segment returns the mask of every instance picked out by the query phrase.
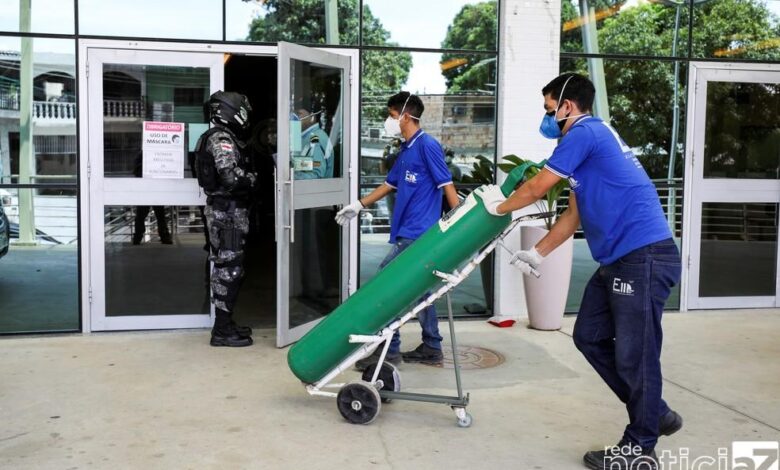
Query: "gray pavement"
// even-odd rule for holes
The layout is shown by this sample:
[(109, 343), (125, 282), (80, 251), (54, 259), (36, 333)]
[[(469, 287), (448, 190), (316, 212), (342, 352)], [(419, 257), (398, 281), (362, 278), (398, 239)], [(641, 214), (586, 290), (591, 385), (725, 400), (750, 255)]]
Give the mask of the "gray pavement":
[[(209, 348), (207, 330), (117, 333), (47, 337), (8, 337), (0, 339), (0, 468), (7, 469), (158, 469), (301, 469), (429, 468), (468, 469), (578, 469), (584, 451), (618, 441), (626, 421), (625, 411), (572, 345), (570, 334), (575, 318), (568, 317), (561, 332), (537, 332), (520, 325), (502, 330), (481, 322), (457, 322), (459, 344), (489, 348), (506, 359), (494, 368), (463, 371), (464, 387), (471, 392), (470, 412), (475, 424), (466, 430), (456, 427), (453, 412), (443, 405), (395, 401), (384, 406), (375, 423), (365, 426), (350, 425), (340, 417), (333, 399), (310, 397), (286, 367), (286, 350), (273, 347), (273, 330), (256, 331), (256, 345), (243, 349)], [(730, 447), (733, 440), (780, 440), (780, 310), (755, 310), (672, 314), (665, 316), (665, 398), (686, 419), (683, 431), (661, 440), (658, 449), (678, 453), (687, 447), (691, 456), (717, 456), (717, 448)], [(433, 393), (453, 393), (452, 370), (415, 365), (401, 365), (403, 389)], [(420, 337), (417, 324), (404, 328), (408, 348)], [(343, 381), (357, 379), (357, 372), (347, 372)]]

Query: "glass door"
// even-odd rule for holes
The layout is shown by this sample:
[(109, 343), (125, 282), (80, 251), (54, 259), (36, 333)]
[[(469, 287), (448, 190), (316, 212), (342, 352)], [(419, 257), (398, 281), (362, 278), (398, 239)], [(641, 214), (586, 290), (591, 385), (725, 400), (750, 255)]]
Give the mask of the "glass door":
[(338, 209), (349, 202), (350, 182), (350, 156), (353, 152), (351, 134), (351, 108), (350, 57), (285, 43), (279, 43), (278, 92), (278, 150), (276, 183), (277, 201), (277, 346), (281, 347), (296, 341), (320, 320), (338, 306), (348, 293), (349, 271), (349, 229), (341, 227), (333, 220)]
[(202, 107), (210, 94), (223, 87), (223, 54), (89, 48), (87, 53), (88, 143), (90, 306), (92, 331), (106, 330), (208, 327), (212, 322), (209, 298), (208, 265), (202, 209), (205, 199), (192, 172), (195, 142), (208, 125)]
[(690, 223), (683, 246), (687, 249), (687, 307), (692, 309), (780, 307), (780, 263), (778, 259), (778, 209), (780, 205), (780, 68), (762, 64), (762, 70), (753, 70), (750, 65), (722, 64), (691, 64), (691, 101), (693, 113), (689, 120), (689, 148), (686, 169), (686, 218)]

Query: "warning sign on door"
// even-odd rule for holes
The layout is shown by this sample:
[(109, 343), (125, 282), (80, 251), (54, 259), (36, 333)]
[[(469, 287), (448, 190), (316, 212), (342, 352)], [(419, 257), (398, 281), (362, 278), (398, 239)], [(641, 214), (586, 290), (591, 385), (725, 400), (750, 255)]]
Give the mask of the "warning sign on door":
[(147, 178), (184, 178), (184, 123), (170, 122), (143, 121), (143, 158), (142, 177)]

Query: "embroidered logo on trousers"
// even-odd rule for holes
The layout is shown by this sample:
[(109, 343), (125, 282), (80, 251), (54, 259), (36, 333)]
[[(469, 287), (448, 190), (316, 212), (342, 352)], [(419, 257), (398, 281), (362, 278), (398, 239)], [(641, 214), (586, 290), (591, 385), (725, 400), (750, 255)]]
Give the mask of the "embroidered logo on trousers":
[(630, 285), (634, 283), (631, 281), (623, 282), (620, 278), (614, 278), (612, 288), (614, 293), (621, 295), (625, 295), (634, 296), (634, 288)]

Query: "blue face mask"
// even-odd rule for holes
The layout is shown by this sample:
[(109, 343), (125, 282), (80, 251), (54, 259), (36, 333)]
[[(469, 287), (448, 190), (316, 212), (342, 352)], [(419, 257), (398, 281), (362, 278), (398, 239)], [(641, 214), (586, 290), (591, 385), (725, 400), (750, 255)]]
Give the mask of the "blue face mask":
[(546, 113), (542, 120), (539, 130), (541, 134), (545, 137), (549, 139), (557, 139), (562, 137), (562, 131), (557, 120), (555, 116), (556, 113), (554, 111), (550, 113)]

